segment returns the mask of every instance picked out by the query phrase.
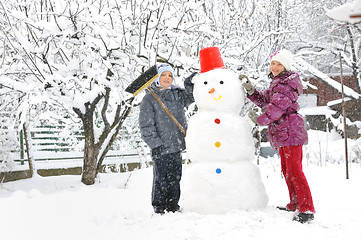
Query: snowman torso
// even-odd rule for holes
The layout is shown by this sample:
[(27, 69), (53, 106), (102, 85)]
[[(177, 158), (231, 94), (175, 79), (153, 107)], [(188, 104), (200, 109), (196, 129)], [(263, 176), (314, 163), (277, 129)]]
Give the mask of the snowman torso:
[(192, 162), (204, 162), (225, 161), (229, 162), (244, 161), (249, 161), (253, 156), (254, 151), (253, 140), (251, 134), (251, 126), (248, 121), (236, 115), (228, 113), (207, 111), (202, 111), (193, 116), (189, 122), (186, 140), (187, 142), (187, 152)]
[(200, 74), (194, 81), (194, 96), (199, 112), (190, 118), (188, 127), (186, 140), (187, 144), (187, 152), (192, 162), (207, 161), (205, 162), (224, 161), (236, 161), (245, 160), (249, 161), (252, 157), (254, 152), (253, 141), (251, 134), (251, 125), (246, 119), (238, 116), (244, 104), (245, 93), (238, 77), (233, 71), (226, 69), (216, 69), (214, 70)]

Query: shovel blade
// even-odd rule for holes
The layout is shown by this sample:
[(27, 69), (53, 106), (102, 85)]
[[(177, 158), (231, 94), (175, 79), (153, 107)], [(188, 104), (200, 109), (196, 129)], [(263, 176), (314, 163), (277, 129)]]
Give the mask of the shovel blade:
[(135, 96), (140, 92), (145, 89), (149, 87), (150, 85), (158, 76), (157, 66), (155, 65), (151, 67), (146, 71), (142, 74), (128, 86), (125, 90), (126, 92), (131, 93)]

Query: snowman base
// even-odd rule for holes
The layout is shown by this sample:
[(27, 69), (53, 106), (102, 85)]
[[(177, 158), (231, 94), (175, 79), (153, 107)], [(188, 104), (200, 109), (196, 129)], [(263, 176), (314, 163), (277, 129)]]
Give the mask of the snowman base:
[(225, 163), (224, 162), (204, 163), (197, 162), (189, 165), (184, 169), (183, 178), (181, 183), (182, 189), (182, 198), (180, 203), (184, 211), (196, 212), (206, 214), (220, 214), (234, 210), (239, 210), (257, 209), (266, 207), (268, 202), (268, 198), (262, 181), (258, 167), (251, 162)]

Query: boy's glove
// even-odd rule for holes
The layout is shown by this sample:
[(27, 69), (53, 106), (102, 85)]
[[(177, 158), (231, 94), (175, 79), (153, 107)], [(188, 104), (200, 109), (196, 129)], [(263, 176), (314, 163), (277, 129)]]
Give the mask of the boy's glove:
[(239, 74), (239, 78), (242, 82), (242, 84), (245, 89), (249, 95), (253, 95), (255, 91), (255, 88), (251, 83), (246, 75), (241, 74), (240, 76)]
[(157, 147), (151, 150), (151, 154), (152, 156), (153, 157), (157, 159), (161, 157), (161, 154), (163, 150), (163, 146), (158, 146), (160, 147)]
[(198, 72), (194, 72), (188, 77), (192, 83), (193, 84), (194, 84), (196, 80), (199, 73)]
[(188, 77), (191, 79), (196, 75), (198, 74), (198, 72), (194, 72)]

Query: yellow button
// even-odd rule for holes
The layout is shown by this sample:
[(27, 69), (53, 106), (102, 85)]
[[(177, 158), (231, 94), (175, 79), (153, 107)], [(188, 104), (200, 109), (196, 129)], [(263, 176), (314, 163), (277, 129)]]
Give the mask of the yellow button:
[(220, 147), (221, 146), (220, 142), (216, 142), (215, 145), (216, 147)]

